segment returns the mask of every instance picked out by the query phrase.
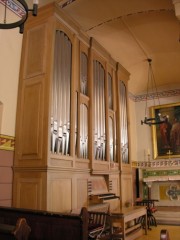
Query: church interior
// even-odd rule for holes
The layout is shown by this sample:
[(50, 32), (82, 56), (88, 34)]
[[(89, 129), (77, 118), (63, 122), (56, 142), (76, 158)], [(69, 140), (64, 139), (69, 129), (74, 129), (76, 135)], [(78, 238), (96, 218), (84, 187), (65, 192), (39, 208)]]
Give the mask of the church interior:
[[(180, 0), (58, 0), (0, 0), (0, 44), (1, 48), (0, 61), (0, 207), (0, 237), (6, 235), (13, 223), (19, 230), (11, 229), (12, 239), (57, 239), (57, 235), (62, 240), (70, 239), (85, 240), (90, 239), (157, 240), (178, 240), (180, 220), (180, 69)], [(97, 219), (102, 218), (101, 229), (89, 230), (91, 221), (95, 213)], [(22, 238), (19, 233), (22, 229), (27, 238)], [(16, 221), (21, 217), (21, 221)]]

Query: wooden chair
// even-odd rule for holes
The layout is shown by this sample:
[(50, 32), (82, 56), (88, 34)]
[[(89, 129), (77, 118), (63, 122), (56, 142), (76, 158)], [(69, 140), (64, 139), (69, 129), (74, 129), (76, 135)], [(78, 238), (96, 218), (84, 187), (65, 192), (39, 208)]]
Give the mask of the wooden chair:
[[(157, 200), (147, 199), (143, 200), (139, 199), (136, 201), (136, 205), (142, 206), (146, 206), (147, 210), (147, 219), (148, 229), (151, 230), (150, 226), (157, 226), (156, 219), (154, 215), (154, 214), (157, 210), (157, 208), (155, 206), (155, 201)], [(142, 225), (144, 225), (144, 218), (142, 218), (138, 220), (140, 221), (138, 222), (142, 222)]]
[(105, 212), (101, 212), (89, 211), (89, 216), (88, 233), (89, 239), (100, 239), (100, 238), (102, 235), (107, 230), (106, 228), (106, 224), (108, 215), (109, 214)]

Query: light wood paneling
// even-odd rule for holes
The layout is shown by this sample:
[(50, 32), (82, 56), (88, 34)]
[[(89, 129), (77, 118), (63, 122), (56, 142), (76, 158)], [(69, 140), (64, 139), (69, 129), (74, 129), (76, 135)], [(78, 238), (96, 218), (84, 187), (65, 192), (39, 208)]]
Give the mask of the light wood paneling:
[(87, 207), (88, 204), (87, 200), (88, 202), (88, 198), (87, 194), (88, 192), (87, 185), (87, 179), (77, 179), (77, 208), (81, 208), (82, 206)]
[(112, 176), (114, 175), (110, 176), (109, 182), (110, 180), (111, 184), (111, 187), (110, 192), (115, 193), (118, 197), (120, 194), (120, 189), (119, 185), (120, 187), (119, 176), (117, 174), (116, 175)]
[(42, 173), (35, 172), (31, 171), (33, 172), (21, 173), (16, 173), (14, 180), (14, 187), (13, 189), (15, 198), (13, 198), (13, 205), (17, 207), (27, 208), (32, 209), (46, 209), (46, 201), (45, 197), (46, 187), (47, 186), (43, 185), (46, 181), (45, 180), (45, 175)]
[(49, 197), (50, 196), (51, 196), (50, 203), (50, 210), (54, 211), (65, 212), (69, 212), (72, 207), (72, 191), (71, 193), (72, 185), (72, 180), (68, 178), (63, 178), (65, 179), (55, 179), (51, 180), (50, 185)]
[(27, 158), (31, 159), (35, 158), (38, 159), (42, 158), (42, 136), (43, 138), (42, 126), (41, 124), (43, 120), (42, 119), (43, 114), (42, 113), (43, 109), (42, 104), (42, 83), (40, 79), (32, 81), (31, 80), (31, 84), (27, 84), (25, 85), (24, 94), (24, 100), (22, 104), (22, 108), (24, 109), (22, 113), (22, 123), (20, 131), (21, 137), (21, 158)]
[(41, 74), (45, 72), (45, 63), (46, 55), (45, 57), (46, 51), (47, 40), (46, 33), (46, 26), (45, 24), (36, 27), (28, 31), (27, 38), (27, 43), (26, 41), (27, 46), (26, 51), (26, 56), (24, 77), (25, 79), (28, 78)]
[(133, 203), (133, 199), (132, 182), (132, 175), (127, 173), (122, 175), (121, 176), (121, 196), (122, 206), (124, 206), (128, 204), (128, 205)]

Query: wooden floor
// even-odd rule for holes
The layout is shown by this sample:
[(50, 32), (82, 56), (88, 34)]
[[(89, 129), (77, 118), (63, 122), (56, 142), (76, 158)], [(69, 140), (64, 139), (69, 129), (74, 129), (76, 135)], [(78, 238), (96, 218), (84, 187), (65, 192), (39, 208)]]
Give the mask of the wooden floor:
[(170, 225), (172, 226), (166, 225), (159, 225), (156, 227), (152, 227), (152, 230), (148, 230), (148, 234), (138, 238), (135, 240), (160, 240), (160, 231), (163, 229), (167, 229), (169, 232), (170, 240), (180, 240), (180, 226), (176, 226)]

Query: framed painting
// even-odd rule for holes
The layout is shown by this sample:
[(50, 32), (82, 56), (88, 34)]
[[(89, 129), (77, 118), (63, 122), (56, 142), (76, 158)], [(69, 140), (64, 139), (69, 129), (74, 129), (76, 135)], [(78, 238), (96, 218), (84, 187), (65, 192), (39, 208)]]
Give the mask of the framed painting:
[(163, 158), (180, 157), (180, 103), (176, 103), (172, 104), (169, 104), (151, 107), (151, 114), (153, 118), (157, 118), (160, 113), (162, 115), (160, 116), (165, 118), (165, 122), (157, 125), (152, 125), (153, 145), (154, 159), (159, 158)]

